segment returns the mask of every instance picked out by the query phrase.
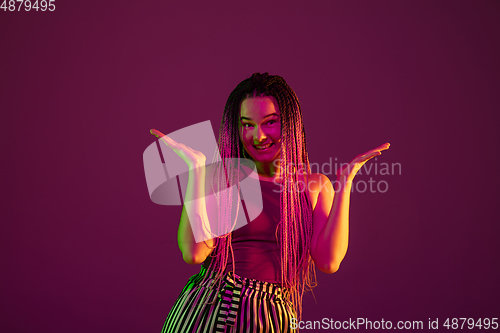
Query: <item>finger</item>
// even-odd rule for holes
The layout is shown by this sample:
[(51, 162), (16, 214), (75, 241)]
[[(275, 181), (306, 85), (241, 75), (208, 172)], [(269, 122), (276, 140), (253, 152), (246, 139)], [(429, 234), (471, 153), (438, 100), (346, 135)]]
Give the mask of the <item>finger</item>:
[[(372, 149), (368, 151), (363, 154), (359, 155), (360, 157), (362, 156), (366, 156), (380, 151), (389, 149), (390, 145), (389, 143), (386, 143), (376, 148)], [(379, 153), (378, 155), (380, 155)]]
[(382, 145), (380, 145), (380, 146), (376, 148), (371, 150), (372, 151), (380, 151), (389, 149), (390, 145), (390, 143), (386, 143)]
[(358, 156), (350, 163), (362, 163), (374, 157), (381, 155), (382, 154), (378, 151), (373, 151), (375, 152), (368, 152), (364, 154)]
[(168, 136), (159, 131), (155, 129), (151, 129), (150, 132), (152, 134), (158, 138), (159, 138), (166, 143), (168, 147), (174, 148), (179, 146), (179, 143)]
[(380, 155), (382, 154), (378, 151), (376, 152), (375, 152), (366, 156), (363, 162), (369, 161), (368, 160)]
[(150, 132), (153, 135), (159, 138), (164, 137), (162, 136), (166, 135), (161, 132), (155, 129), (151, 129)]
[(389, 149), (390, 145), (390, 143), (384, 143), (384, 144), (376, 148), (376, 150), (380, 151)]
[(359, 157), (354, 160), (349, 164), (349, 168), (353, 169), (357, 167), (357, 168), (361, 168), (367, 161), (378, 155), (365, 155), (360, 157)]

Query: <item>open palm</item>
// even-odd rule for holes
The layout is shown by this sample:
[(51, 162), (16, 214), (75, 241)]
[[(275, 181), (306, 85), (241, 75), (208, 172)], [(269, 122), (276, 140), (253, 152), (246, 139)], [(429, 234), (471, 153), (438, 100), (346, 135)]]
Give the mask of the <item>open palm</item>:
[(386, 143), (376, 148), (372, 149), (368, 151), (363, 154), (357, 155), (348, 165), (344, 165), (337, 170), (337, 177), (339, 181), (352, 181), (354, 177), (364, 164), (373, 157), (381, 155), (381, 151), (389, 149), (391, 143)]
[(193, 169), (205, 165), (206, 160), (206, 156), (201, 152), (195, 150), (189, 147), (184, 144), (176, 142), (176, 141), (159, 131), (155, 129), (151, 129), (150, 133), (160, 139), (180, 157), (184, 160), (190, 169)]

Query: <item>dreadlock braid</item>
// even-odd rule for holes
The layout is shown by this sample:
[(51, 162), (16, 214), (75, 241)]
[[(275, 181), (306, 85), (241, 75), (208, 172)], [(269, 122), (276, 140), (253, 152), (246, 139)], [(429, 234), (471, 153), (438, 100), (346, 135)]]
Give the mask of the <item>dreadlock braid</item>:
[[(282, 189), (280, 195), (281, 220), (276, 233), (277, 240), (281, 250), (281, 284), (290, 289), (290, 299), (300, 316), (302, 309), (302, 297), (305, 290), (310, 290), (315, 286), (316, 278), (310, 250), (313, 229), (312, 222), (312, 207), (308, 196), (307, 185), (308, 177), (311, 172), (307, 153), (305, 133), (299, 101), (295, 93), (282, 77), (265, 74), (255, 73), (249, 78), (239, 83), (229, 96), (225, 106), (220, 127), (218, 145), (221, 161), (213, 160), (220, 166), (214, 176), (214, 182), (219, 189), (228, 189), (223, 193), (217, 190), (219, 208), (218, 235), (224, 235), (217, 238), (209, 269), (216, 271), (216, 280), (221, 279), (230, 254), (233, 258), (232, 262), (234, 271), (234, 260), (231, 243), (231, 232), (237, 212), (232, 211), (231, 201), (235, 194), (239, 200), (239, 176), (240, 160), (243, 156), (244, 149), (239, 134), (239, 122), (241, 103), (245, 98), (261, 96), (273, 96), (276, 100), (280, 111), (281, 131), (281, 149), (280, 174), (282, 181)], [(237, 184), (237, 193), (233, 193), (231, 179)], [(298, 184), (305, 184), (301, 189)]]

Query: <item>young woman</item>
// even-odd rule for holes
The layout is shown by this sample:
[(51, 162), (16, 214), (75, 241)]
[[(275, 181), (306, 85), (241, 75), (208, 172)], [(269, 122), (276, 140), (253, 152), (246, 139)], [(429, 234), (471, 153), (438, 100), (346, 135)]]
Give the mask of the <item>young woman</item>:
[[(227, 175), (232, 163), (223, 163), (230, 160), (250, 159), (254, 162), (260, 183), (264, 207), (261, 214), (249, 224), (209, 240), (196, 243), (191, 227), (208, 225), (207, 205), (204, 199), (190, 200), (205, 197), (206, 159), (203, 154), (175, 141), (156, 130), (150, 131), (178, 154), (189, 165), (189, 176), (178, 234), (178, 243), (184, 259), (189, 264), (203, 264), (200, 272), (189, 280), (168, 315), (162, 332), (292, 332), (292, 320), (300, 316), (303, 291), (315, 286), (315, 267), (328, 274), (336, 272), (346, 253), (348, 244), (348, 220), (350, 193), (353, 178), (362, 165), (389, 147), (387, 143), (358, 156), (337, 171), (336, 190), (326, 175), (310, 173), (305, 134), (298, 98), (282, 77), (256, 73), (236, 86), (227, 101), (221, 123), (218, 143), (223, 169), (218, 179)], [(232, 217), (228, 200), (219, 197), (219, 219), (230, 226)]]

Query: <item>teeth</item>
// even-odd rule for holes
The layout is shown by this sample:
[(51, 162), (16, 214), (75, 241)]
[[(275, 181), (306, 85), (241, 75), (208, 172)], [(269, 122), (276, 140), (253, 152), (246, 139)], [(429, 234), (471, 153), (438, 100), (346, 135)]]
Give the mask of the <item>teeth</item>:
[(258, 149), (266, 149), (270, 147), (272, 145), (270, 144), (263, 146), (255, 146), (257, 150)]

